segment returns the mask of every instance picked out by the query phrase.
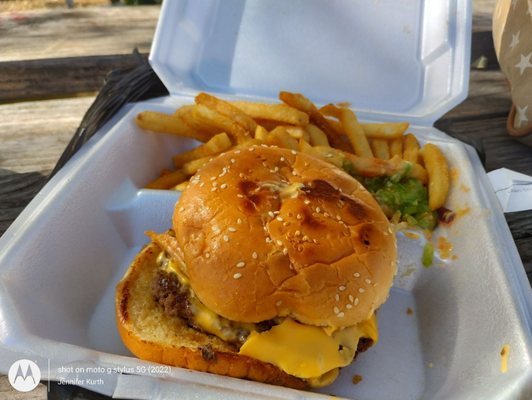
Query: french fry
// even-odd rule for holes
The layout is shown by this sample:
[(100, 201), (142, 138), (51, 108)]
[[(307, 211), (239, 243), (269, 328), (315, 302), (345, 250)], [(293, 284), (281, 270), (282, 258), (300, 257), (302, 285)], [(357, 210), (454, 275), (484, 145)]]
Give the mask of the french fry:
[(281, 126), (276, 128), (268, 134), (266, 141), (267, 144), (274, 145), (280, 147), (294, 150), (298, 150), (299, 146), (298, 145), (298, 141), (292, 137), (290, 135), (287, 131), (286, 127)]
[(140, 128), (156, 132), (176, 135), (195, 139), (204, 142), (209, 139), (209, 134), (195, 129), (185, 122), (181, 116), (173, 114), (167, 114), (159, 112), (149, 111), (143, 111), (136, 115), (135, 122)]
[(292, 137), (298, 140), (303, 139), (308, 142), (309, 140), (309, 134), (305, 128), (298, 126), (287, 126), (286, 129), (287, 133)]
[(309, 124), (309, 116), (304, 112), (298, 110), (285, 104), (267, 104), (243, 101), (233, 101), (232, 104), (254, 119), (260, 119), (276, 121), (294, 125), (299, 125), (303, 126)]
[(403, 139), (403, 159), (412, 163), (419, 163), (419, 144), (416, 138), (413, 134), (409, 133), (409, 134), (405, 135)]
[(181, 192), (185, 190), (188, 186), (189, 184), (189, 180), (182, 182), (172, 188), (173, 190), (177, 191), (181, 191)]
[(221, 133), (214, 136), (205, 143), (188, 151), (175, 155), (173, 158), (174, 168), (180, 168), (186, 163), (196, 159), (214, 155), (222, 152), (228, 149), (232, 146), (231, 140), (226, 133)]
[(201, 104), (197, 104), (194, 109), (197, 117), (203, 120), (208, 124), (218, 127), (220, 132), (225, 132), (230, 135), (239, 143), (241, 143), (251, 138), (251, 133), (236, 122), (214, 110)]
[(234, 105), (226, 101), (202, 92), (195, 97), (196, 104), (201, 104), (207, 107), (232, 120), (244, 128), (248, 133), (250, 135), (255, 132), (257, 124), (251, 117)]
[(449, 192), (449, 168), (445, 157), (441, 151), (436, 145), (430, 143), (426, 143), (421, 150), (421, 155), (428, 174), (428, 186), (429, 206), (432, 210), (436, 210), (444, 206)]
[(403, 138), (401, 137), (399, 138), (390, 140), (389, 144), (390, 150), (390, 157), (397, 156), (401, 158), (402, 158), (403, 154)]
[(364, 134), (364, 132), (362, 128), (358, 122), (357, 118), (353, 111), (347, 108), (342, 108), (340, 112), (340, 119), (343, 129), (349, 140), (353, 148), (356, 155), (363, 157), (373, 157), (373, 153), (371, 149), (368, 141)]
[(326, 118), (322, 115), (314, 104), (307, 98), (301, 94), (281, 91), (279, 95), (280, 100), (290, 106), (306, 113), (309, 115), (310, 121), (320, 128), (327, 136), (330, 143), (334, 145), (338, 142), (338, 137)]
[(399, 122), (395, 123), (367, 123), (361, 124), (365, 134), (367, 138), (390, 139), (394, 139), (402, 137), (405, 131), (408, 129), (409, 125), (407, 122)]
[(182, 170), (184, 173), (190, 176), (193, 175), (212, 158), (208, 156), (190, 161), (183, 165)]
[(385, 160), (390, 158), (390, 152), (388, 142), (387, 140), (374, 138), (369, 140), (370, 146), (376, 158), (383, 159)]
[(329, 142), (325, 133), (319, 128), (315, 125), (313, 124), (309, 124), (305, 127), (309, 135), (309, 143), (314, 146), (329, 146)]
[(255, 133), (254, 138), (262, 142), (265, 142), (269, 133), (268, 132), (263, 126), (259, 125), (258, 125), (255, 131)]
[(325, 116), (332, 117), (338, 119), (339, 121), (341, 114), (341, 112), (340, 107), (334, 104), (330, 103), (322, 107), (318, 110)]
[(336, 149), (332, 148), (328, 146), (312, 146), (304, 140), (299, 140), (299, 151), (308, 154), (312, 155), (336, 166), (342, 168), (345, 159), (345, 155), (340, 151)]
[(188, 176), (184, 171), (180, 170), (176, 170), (171, 172), (162, 174), (157, 178), (153, 180), (145, 186), (148, 189), (154, 189), (167, 190), (188, 179), (189, 174)]

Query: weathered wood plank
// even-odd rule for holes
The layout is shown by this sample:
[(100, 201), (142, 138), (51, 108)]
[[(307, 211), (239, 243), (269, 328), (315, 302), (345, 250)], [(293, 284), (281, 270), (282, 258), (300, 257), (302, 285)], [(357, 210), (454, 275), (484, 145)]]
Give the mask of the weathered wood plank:
[(149, 53), (150, 48), (161, 6), (123, 7), (114, 7), (108, 6), (91, 8), (36, 10), (13, 13), (0, 13), (0, 61), (9, 61), (56, 58), (97, 55), (130, 54), (135, 48), (144, 53)]
[(128, 55), (118, 55), (75, 57), (60, 58), (40, 60), (30, 60), (7, 62), (0, 62), (0, 102), (43, 99), (63, 97), (67, 97), (81, 93), (96, 92), (103, 86), (106, 75), (114, 69), (126, 69), (136, 65), (138, 55), (132, 54)]

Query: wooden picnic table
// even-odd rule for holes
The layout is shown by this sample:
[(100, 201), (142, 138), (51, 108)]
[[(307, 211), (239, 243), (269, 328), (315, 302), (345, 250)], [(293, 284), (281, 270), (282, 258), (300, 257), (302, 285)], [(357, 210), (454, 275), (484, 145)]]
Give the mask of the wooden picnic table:
[[(36, 193), (40, 190), (102, 84), (105, 76), (110, 70), (134, 65), (133, 49), (138, 48), (141, 53), (148, 54), (160, 8), (156, 6), (136, 7), (44, 10), (19, 13), (0, 13), (0, 126), (0, 236), (5, 231)], [(532, 149), (508, 136), (505, 129), (506, 119), (511, 103), (509, 91), (494, 54), (491, 36), (491, 18), (495, 0), (473, 0), (472, 64), (468, 99), (437, 121), (436, 126), (454, 137), (483, 149), (486, 171), (504, 167), (532, 176)], [(507, 220), (529, 279), (532, 280), (532, 211), (506, 214)], [(29, 399), (46, 398), (46, 387), (42, 385), (34, 391), (26, 394), (15, 392), (10, 386), (6, 377), (0, 377), (0, 398)], [(485, 56), (482, 68), (477, 68), (478, 60)]]

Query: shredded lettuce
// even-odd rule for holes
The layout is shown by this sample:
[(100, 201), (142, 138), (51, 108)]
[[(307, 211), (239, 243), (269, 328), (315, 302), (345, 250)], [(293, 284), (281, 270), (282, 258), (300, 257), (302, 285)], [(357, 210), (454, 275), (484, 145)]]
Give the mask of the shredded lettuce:
[(437, 226), (438, 222), (437, 214), (428, 207), (428, 194), (427, 189), (421, 182), (416, 179), (407, 177), (408, 173), (408, 167), (402, 171), (390, 177), (374, 177), (370, 178), (357, 176), (354, 172), (354, 166), (346, 164), (343, 169), (359, 180), (375, 198), (387, 216), (390, 218), (395, 215), (399, 215), (401, 221), (404, 221), (413, 226), (418, 226), (423, 229), (432, 230)]

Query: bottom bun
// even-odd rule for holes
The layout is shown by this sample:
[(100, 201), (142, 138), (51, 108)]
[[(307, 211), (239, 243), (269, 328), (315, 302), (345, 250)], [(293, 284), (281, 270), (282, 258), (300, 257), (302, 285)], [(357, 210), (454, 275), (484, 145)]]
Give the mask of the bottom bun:
[(134, 355), (142, 359), (163, 364), (238, 378), (241, 378), (299, 389), (306, 389), (310, 387), (309, 382), (286, 373), (275, 366), (246, 356), (240, 355), (234, 347), (216, 337), (191, 328), (180, 318), (167, 316), (154, 300), (151, 289), (158, 269), (156, 259), (161, 250), (156, 244), (151, 243), (140, 252), (117, 287), (116, 294), (116, 309), (118, 330), (124, 344)]

